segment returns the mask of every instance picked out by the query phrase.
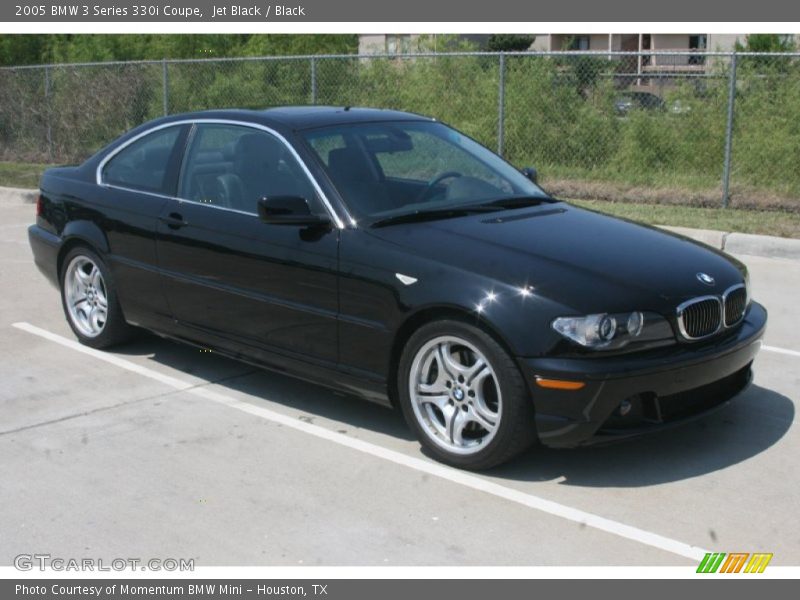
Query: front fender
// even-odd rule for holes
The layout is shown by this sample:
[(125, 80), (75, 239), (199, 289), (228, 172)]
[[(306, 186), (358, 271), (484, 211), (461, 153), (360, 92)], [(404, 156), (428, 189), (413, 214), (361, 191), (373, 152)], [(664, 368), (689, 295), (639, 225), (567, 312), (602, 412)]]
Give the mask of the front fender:
[(475, 320), (475, 324), (484, 326), (501, 339), (513, 355), (530, 357), (545, 355), (561, 342), (561, 338), (550, 326), (552, 319), (566, 311), (564, 306), (538, 294), (533, 286), (516, 287), (471, 273), (448, 269), (446, 271), (420, 277), (418, 282), (399, 291), (400, 300), (408, 309), (404, 316), (403, 324), (418, 319), (420, 314), (437, 310), (457, 312)]

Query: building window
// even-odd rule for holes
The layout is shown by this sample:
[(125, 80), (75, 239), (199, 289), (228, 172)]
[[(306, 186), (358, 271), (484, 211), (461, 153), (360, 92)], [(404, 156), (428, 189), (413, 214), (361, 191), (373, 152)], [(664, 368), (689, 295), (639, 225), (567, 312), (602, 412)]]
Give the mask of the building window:
[(386, 35), (386, 54), (408, 54), (410, 50), (410, 41), (411, 36), (407, 34), (403, 35)]
[[(707, 35), (705, 34), (689, 35), (689, 50), (693, 52), (705, 52), (707, 48)], [(700, 65), (705, 64), (705, 55), (699, 55), (697, 56), (689, 56), (688, 60), (688, 64), (695, 65)]]
[(585, 51), (590, 50), (590, 36), (586, 35), (571, 36), (573, 37), (569, 41), (567, 49), (577, 51)]

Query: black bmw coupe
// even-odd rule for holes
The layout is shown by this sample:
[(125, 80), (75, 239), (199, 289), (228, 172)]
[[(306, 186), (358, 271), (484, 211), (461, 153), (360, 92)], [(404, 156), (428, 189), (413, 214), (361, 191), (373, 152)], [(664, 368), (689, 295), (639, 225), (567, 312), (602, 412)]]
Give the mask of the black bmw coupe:
[(60, 289), (66, 318), (80, 342), (99, 349), (124, 341), (136, 327), (400, 408), (423, 445), (439, 460), (464, 468), (480, 469), (503, 463), (535, 442), (554, 447), (573, 446), (640, 434), (693, 418), (725, 403), (746, 387), (767, 319), (765, 308), (751, 300), (746, 268), (731, 257), (682, 237), (575, 207), (548, 195), (537, 183), (534, 169), (518, 170), (470, 138), (433, 119), (396, 111), (333, 107), (294, 107), (255, 111), (211, 111), (172, 116), (144, 124), (111, 143), (80, 166), (49, 169), (42, 178), (36, 223), (28, 231), (37, 266)]

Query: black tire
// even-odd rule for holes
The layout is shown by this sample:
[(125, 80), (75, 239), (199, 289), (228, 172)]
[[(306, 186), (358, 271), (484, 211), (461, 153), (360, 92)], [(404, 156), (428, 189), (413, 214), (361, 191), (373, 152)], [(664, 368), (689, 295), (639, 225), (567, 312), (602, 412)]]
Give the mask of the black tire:
[[(133, 328), (126, 323), (121, 308), (119, 304), (113, 277), (104, 260), (96, 252), (85, 246), (76, 246), (69, 250), (63, 260), (59, 276), (62, 305), (67, 322), (78, 339), (82, 344), (99, 349), (106, 348), (127, 341), (133, 335)], [(105, 321), (101, 331), (95, 335), (87, 335), (73, 319), (68, 308), (66, 275), (70, 264), (77, 258), (81, 257), (94, 263), (100, 272), (104, 286), (107, 306)]]
[[(453, 466), (470, 470), (484, 470), (508, 461), (530, 447), (536, 440), (533, 404), (523, 378), (515, 362), (498, 342), (482, 329), (458, 320), (443, 320), (426, 324), (412, 335), (405, 346), (399, 365), (397, 386), (399, 402), (405, 419), (425, 449), (440, 461)], [(410, 389), (411, 373), (415, 358), (428, 344), (441, 337), (454, 337), (464, 340), (476, 348), (489, 363), (502, 396), (502, 403), (498, 409), (499, 419), (494, 436), (479, 451), (466, 455), (449, 451), (433, 440), (414, 410)]]

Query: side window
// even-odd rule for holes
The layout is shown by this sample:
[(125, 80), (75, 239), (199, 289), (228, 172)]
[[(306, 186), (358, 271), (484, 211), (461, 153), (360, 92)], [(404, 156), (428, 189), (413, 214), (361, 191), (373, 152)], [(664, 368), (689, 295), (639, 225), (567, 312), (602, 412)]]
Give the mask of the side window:
[(144, 191), (170, 195), (173, 191), (168, 188), (167, 173), (170, 156), (182, 130), (181, 126), (173, 126), (154, 132), (130, 144), (118, 153), (105, 165), (102, 175), (103, 183)]
[(281, 141), (269, 133), (244, 126), (217, 124), (198, 124), (187, 152), (179, 187), (179, 197), (201, 203), (256, 214), (258, 200), (263, 197), (280, 196), (300, 196), (306, 198), (314, 211), (321, 211), (313, 187), (299, 164)]

